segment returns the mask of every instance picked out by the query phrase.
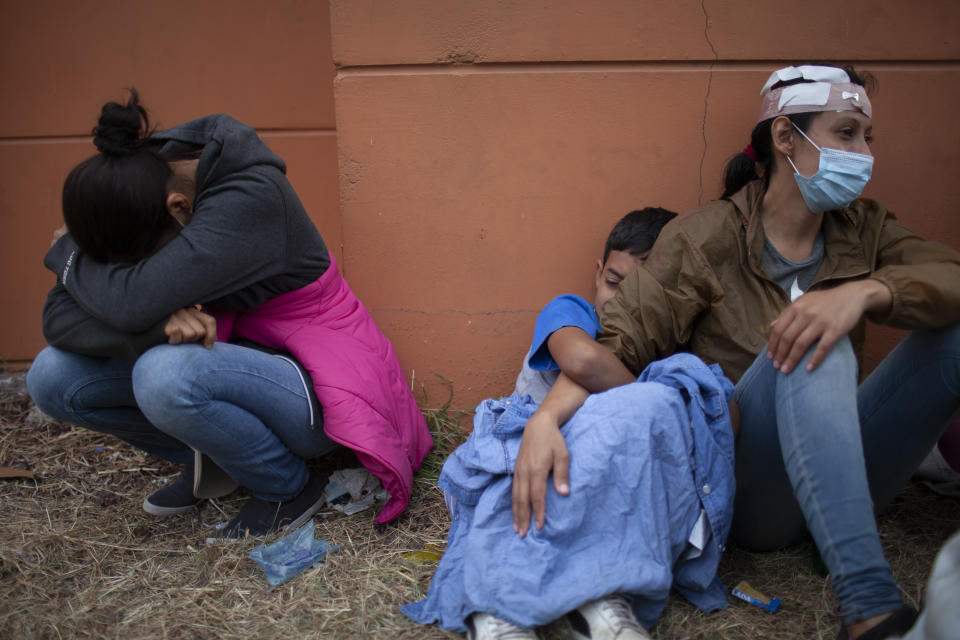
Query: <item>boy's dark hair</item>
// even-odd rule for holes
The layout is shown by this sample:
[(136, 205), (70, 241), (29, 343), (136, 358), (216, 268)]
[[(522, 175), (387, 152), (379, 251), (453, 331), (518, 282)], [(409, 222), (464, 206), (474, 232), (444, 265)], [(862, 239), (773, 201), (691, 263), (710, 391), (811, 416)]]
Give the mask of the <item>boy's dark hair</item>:
[(618, 221), (611, 231), (607, 239), (603, 256), (604, 265), (611, 251), (625, 251), (635, 256), (648, 252), (652, 247), (663, 227), (672, 219), (676, 217), (676, 213), (660, 207), (647, 207), (640, 210), (632, 211)]

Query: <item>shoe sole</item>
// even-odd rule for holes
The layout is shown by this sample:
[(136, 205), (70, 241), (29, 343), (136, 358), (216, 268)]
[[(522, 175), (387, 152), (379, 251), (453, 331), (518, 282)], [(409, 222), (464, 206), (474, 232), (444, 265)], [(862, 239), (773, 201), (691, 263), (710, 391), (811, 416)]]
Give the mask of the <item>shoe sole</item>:
[(159, 517), (164, 517), (176, 515), (184, 513), (193, 509), (200, 503), (198, 502), (188, 506), (172, 507), (165, 507), (153, 504), (147, 499), (145, 499), (142, 506), (143, 510), (148, 514)]

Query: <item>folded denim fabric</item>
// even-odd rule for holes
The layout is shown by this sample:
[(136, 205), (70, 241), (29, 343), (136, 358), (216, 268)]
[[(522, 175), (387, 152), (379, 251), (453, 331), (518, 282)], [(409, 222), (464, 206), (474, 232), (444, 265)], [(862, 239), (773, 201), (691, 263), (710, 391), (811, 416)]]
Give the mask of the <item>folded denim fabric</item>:
[[(550, 622), (590, 600), (615, 593), (627, 596), (640, 623), (652, 627), (674, 587), (704, 611), (726, 607), (726, 591), (715, 574), (732, 518), (734, 487), (734, 443), (727, 404), (734, 388), (716, 365), (709, 367), (693, 355), (679, 354), (651, 364), (634, 383), (591, 396), (561, 430), (570, 452), (570, 496), (559, 496), (548, 480), (546, 526), (521, 538), (513, 532), (511, 502), (512, 475), (524, 426), (538, 406), (526, 395), (484, 401), (477, 409), (472, 436), (449, 457), (438, 481), (453, 508), (447, 547), (424, 600), (400, 607), (413, 621), (463, 633), (467, 616), (484, 611), (527, 629)], [(707, 523), (702, 552), (689, 554), (691, 534), (705, 512)]]

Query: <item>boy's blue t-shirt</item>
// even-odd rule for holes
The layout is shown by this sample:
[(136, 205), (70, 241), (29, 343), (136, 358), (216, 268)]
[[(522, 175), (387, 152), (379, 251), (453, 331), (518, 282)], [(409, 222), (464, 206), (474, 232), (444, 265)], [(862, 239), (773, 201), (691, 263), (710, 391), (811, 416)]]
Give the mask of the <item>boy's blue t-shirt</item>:
[(549, 302), (539, 314), (536, 322), (532, 344), (516, 382), (514, 393), (521, 395), (531, 395), (536, 402), (541, 403), (559, 375), (559, 367), (551, 355), (547, 346), (547, 340), (552, 333), (564, 327), (577, 327), (586, 332), (591, 338), (595, 338), (600, 329), (599, 318), (591, 303), (579, 296), (573, 295), (564, 295), (555, 298)]

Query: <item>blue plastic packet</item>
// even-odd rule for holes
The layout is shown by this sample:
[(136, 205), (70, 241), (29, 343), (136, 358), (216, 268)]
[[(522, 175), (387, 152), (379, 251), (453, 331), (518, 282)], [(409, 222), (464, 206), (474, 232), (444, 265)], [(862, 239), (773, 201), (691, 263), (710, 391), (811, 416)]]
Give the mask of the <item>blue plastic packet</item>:
[(268, 545), (259, 545), (250, 551), (249, 557), (261, 567), (271, 588), (278, 586), (304, 570), (322, 561), (327, 553), (339, 549), (342, 545), (332, 545), (325, 541), (314, 539), (314, 524), (312, 519), (309, 523)]

